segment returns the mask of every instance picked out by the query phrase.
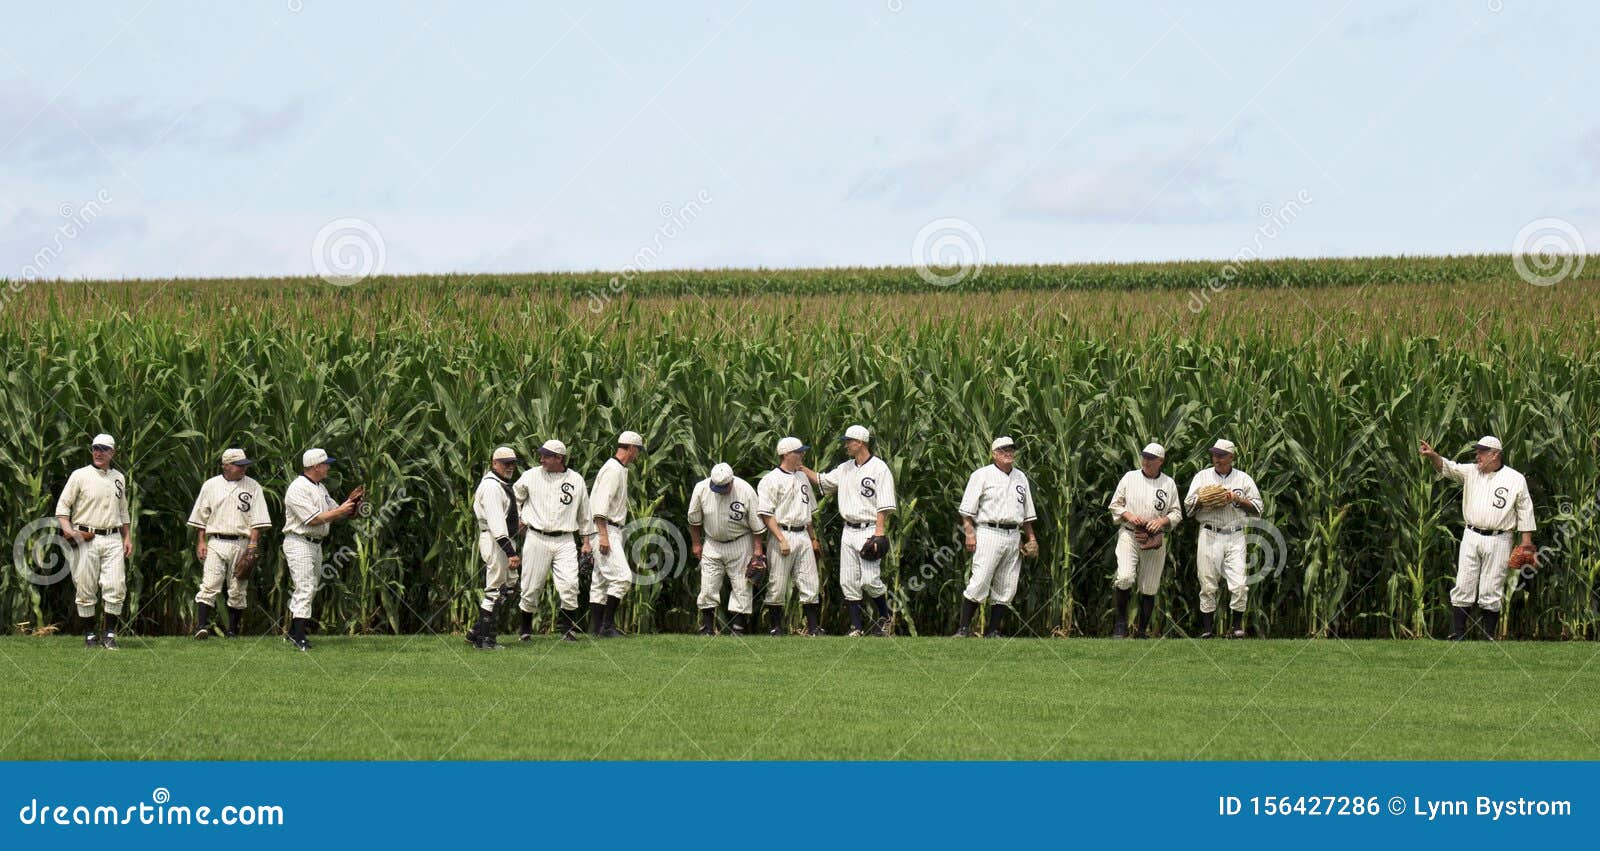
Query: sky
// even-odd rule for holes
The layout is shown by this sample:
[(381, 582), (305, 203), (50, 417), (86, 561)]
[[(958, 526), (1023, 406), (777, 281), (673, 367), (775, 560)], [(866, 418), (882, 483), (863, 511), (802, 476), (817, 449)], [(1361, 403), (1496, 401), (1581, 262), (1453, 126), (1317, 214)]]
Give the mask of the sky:
[(1512, 0), (1228, 4), (1217, 11), (1172, 2), (1078, 5), (865, 0), (853, 3), (370, 3), (292, 0), (222, 3), (11, 4), (0, 39), (0, 279), (308, 275), (355, 263), (363, 274), (900, 265), (953, 251), (1000, 263), (1510, 252), (1532, 222), (1555, 219), (1567, 244), (1600, 252), (1600, 116), (1592, 107), (1600, 71), (1591, 58), (1600, 5)]

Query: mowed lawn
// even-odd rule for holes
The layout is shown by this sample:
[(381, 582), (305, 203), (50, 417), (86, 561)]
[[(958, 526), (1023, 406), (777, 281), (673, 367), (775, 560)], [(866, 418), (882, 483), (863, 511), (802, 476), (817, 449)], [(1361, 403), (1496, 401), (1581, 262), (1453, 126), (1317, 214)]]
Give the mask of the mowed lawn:
[(546, 636), (493, 653), (472, 650), (455, 637), (317, 637), (312, 653), (295, 653), (278, 637), (206, 641), (127, 638), (120, 653), (84, 650), (78, 637), (0, 637), (0, 759), (1537, 759), (1600, 759), (1600, 644), (1407, 641), (977, 640), (648, 636), (566, 645)]

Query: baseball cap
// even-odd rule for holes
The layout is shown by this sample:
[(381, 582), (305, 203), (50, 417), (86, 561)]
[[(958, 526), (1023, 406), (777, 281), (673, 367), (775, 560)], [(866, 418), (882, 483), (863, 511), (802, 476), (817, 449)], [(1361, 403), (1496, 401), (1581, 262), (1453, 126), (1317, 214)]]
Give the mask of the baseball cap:
[(556, 455), (564, 457), (568, 455), (568, 450), (566, 446), (562, 441), (555, 439), (549, 439), (539, 447), (541, 454), (550, 455)]
[(1486, 435), (1478, 440), (1474, 445), (1474, 448), (1497, 450), (1503, 450), (1501, 441), (1495, 436)]
[(995, 437), (991, 444), (991, 451), (996, 451), (1007, 448), (1012, 449), (1016, 449), (1016, 445), (1012, 438), (1008, 436)]
[(859, 425), (852, 425), (846, 429), (843, 436), (837, 439), (841, 442), (848, 440), (855, 440), (863, 442), (870, 442), (871, 436), (870, 432), (866, 427)]
[(726, 493), (730, 490), (734, 475), (732, 467), (726, 463), (719, 462), (712, 467), (709, 476), (710, 483), (712, 490), (718, 493)]
[(777, 454), (781, 456), (793, 452), (804, 452), (809, 448), (797, 437), (789, 436), (781, 439), (778, 443), (776, 448)]
[(1164, 459), (1166, 452), (1163, 446), (1157, 443), (1153, 442), (1146, 445), (1141, 451), (1141, 455)]
[(337, 459), (331, 458), (322, 448), (314, 448), (304, 452), (302, 456), (302, 468), (308, 468), (323, 463), (332, 463)]
[(91, 447), (100, 446), (108, 448), (115, 448), (115, 442), (110, 434), (102, 433), (95, 436), (91, 442)]
[(642, 449), (646, 446), (641, 435), (633, 431), (623, 431), (617, 439), (618, 446), (637, 446)]
[(507, 446), (499, 446), (493, 452), (492, 457), (492, 461), (501, 461), (506, 460), (513, 461), (517, 461), (517, 454), (513, 449)]
[(241, 448), (228, 448), (221, 454), (221, 463), (243, 466), (251, 464), (252, 462)]
[(1236, 454), (1236, 449), (1235, 444), (1231, 441), (1224, 439), (1219, 439), (1207, 450), (1214, 454), (1222, 453), (1229, 454)]

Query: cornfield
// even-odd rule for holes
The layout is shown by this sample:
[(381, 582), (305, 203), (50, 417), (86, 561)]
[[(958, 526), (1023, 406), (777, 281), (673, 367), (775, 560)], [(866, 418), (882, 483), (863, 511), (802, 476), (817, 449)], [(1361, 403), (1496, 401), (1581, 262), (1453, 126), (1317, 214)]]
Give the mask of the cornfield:
[[(325, 548), (333, 567), (317, 600), (323, 629), (353, 633), (459, 630), (472, 614), (480, 572), (469, 496), (494, 446), (508, 442), (526, 458), (549, 436), (568, 442), (574, 467), (592, 478), (621, 429), (640, 430), (653, 447), (632, 470), (633, 512), (675, 525), (633, 549), (644, 579), (622, 610), (625, 630), (692, 631), (699, 571), (687, 554), (684, 500), (712, 463), (724, 459), (752, 482), (771, 466), (775, 440), (792, 433), (813, 444), (812, 467), (838, 461), (833, 437), (853, 421), (871, 427), (900, 487), (886, 571), (903, 632), (941, 635), (953, 626), (966, 563), (955, 509), (968, 472), (987, 462), (989, 439), (1004, 432), (1024, 445), (1018, 462), (1035, 481), (1043, 555), (1026, 568), (1016, 607), (1028, 633), (1108, 635), (1112, 624), (1110, 490), (1150, 439), (1169, 446), (1168, 470), (1184, 488), (1218, 435), (1240, 444), (1239, 464), (1258, 480), (1282, 543), (1250, 595), (1254, 629), (1275, 636), (1411, 637), (1444, 634), (1459, 525), (1459, 490), (1435, 480), (1415, 449), (1421, 438), (1460, 458), (1479, 434), (1497, 433), (1531, 484), (1545, 550), (1540, 572), (1507, 599), (1506, 633), (1529, 638), (1595, 638), (1600, 631), (1600, 351), (1593, 343), (1600, 302), (1592, 276), (1538, 289), (1516, 280), (1505, 257), (1260, 262), (1191, 309), (1216, 264), (993, 268), (954, 291), (932, 291), (910, 270), (651, 273), (595, 305), (601, 275), (369, 280), (348, 288), (306, 281), (39, 283), (13, 288), (0, 316), (1, 402), (9, 423), (0, 447), (0, 520), (13, 533), (52, 513), (55, 495), (97, 430), (116, 435), (136, 517), (129, 600), (137, 630), (176, 633), (192, 623), (199, 572), (184, 517), (223, 447), (246, 447), (277, 519), (300, 450), (321, 445), (342, 461), (329, 485), (335, 494), (365, 483), (372, 514), (337, 529)], [(0, 577), (0, 607), (13, 625), (62, 623), (71, 611), (71, 582), (39, 586), (14, 569)], [(1192, 523), (1175, 532), (1158, 612), (1187, 630), (1197, 621)], [(274, 531), (253, 589), (255, 631), (282, 617), (289, 586)], [(827, 629), (843, 629), (834, 571), (840, 522), (825, 501), (822, 519)]]

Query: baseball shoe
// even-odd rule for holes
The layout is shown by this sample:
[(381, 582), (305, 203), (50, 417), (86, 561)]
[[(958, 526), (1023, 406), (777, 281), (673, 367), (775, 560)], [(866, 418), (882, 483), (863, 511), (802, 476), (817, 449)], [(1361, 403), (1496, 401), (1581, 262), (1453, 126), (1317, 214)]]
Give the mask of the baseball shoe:
[(99, 637), (94, 633), (92, 632), (85, 635), (84, 640), (86, 649), (91, 649), (96, 647), (99, 642)]
[(205, 640), (211, 637), (211, 633), (206, 626), (200, 626), (193, 635), (196, 640)]
[(626, 634), (613, 626), (608, 626), (603, 628), (599, 634), (601, 637), (608, 638), (625, 637)]
[(474, 644), (476, 649), (485, 650), (501, 650), (505, 649), (504, 645), (499, 644), (495, 637), (488, 636), (484, 636)]
[(890, 634), (890, 622), (888, 617), (879, 617), (874, 620), (872, 625), (867, 631), (868, 635), (874, 637), (883, 637)]
[(573, 629), (568, 629), (562, 633), (561, 641), (566, 642), (576, 642), (580, 640), (580, 635), (578, 631)]
[(866, 634), (861, 628), (852, 628), (846, 633), (847, 637), (861, 637)]
[(527, 642), (532, 640), (533, 636), (531, 632), (522, 632), (519, 636), (519, 641)]
[(1236, 628), (1230, 633), (1229, 637), (1233, 639), (1243, 639), (1248, 637), (1248, 634), (1246, 630), (1242, 628)]
[(239, 633), (236, 631), (230, 631), (232, 630), (223, 632), (223, 637), (226, 639), (235, 639), (239, 638)]
[(1126, 624), (1119, 622), (1114, 625), (1112, 638), (1117, 639), (1127, 638), (1127, 629)]
[(967, 638), (971, 637), (971, 631), (967, 628), (963, 627), (958, 629), (952, 636), (954, 638)]
[(826, 635), (825, 631), (819, 626), (815, 627), (808, 627), (804, 633), (807, 637), (820, 637)]
[(1206, 631), (1199, 634), (1199, 639), (1210, 639), (1214, 637), (1214, 633), (1210, 631)]
[(697, 630), (697, 635), (702, 636), (714, 636), (715, 634), (714, 630), (710, 627), (702, 626)]
[(781, 627), (774, 627), (770, 629), (768, 634), (773, 637), (780, 637), (784, 635), (783, 628)]
[(111, 633), (106, 633), (101, 641), (101, 646), (107, 650), (118, 650), (119, 646), (117, 641), (115, 635)]
[(984, 635), (984, 638), (991, 639), (998, 639), (1004, 637), (1000, 631), (996, 630), (991, 630)]

